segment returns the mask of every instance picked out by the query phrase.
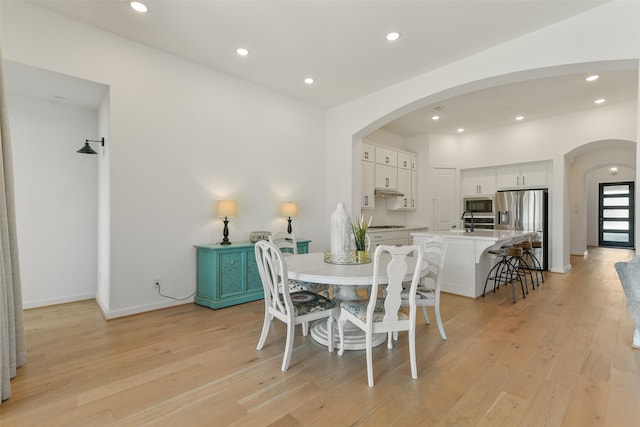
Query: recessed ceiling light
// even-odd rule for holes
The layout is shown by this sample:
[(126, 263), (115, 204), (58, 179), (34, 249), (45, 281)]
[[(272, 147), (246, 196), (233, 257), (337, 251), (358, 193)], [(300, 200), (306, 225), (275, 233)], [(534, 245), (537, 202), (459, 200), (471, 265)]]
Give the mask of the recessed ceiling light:
[(400, 33), (396, 32), (391, 32), (386, 35), (386, 39), (389, 41), (394, 41), (400, 38)]
[(304, 82), (308, 85), (310, 85), (314, 83), (315, 81), (315, 79), (311, 77), (306, 77), (304, 80)]
[(524, 116), (519, 116), (515, 117), (515, 120), (520, 121), (524, 119)]
[(463, 128), (459, 128), (458, 127), (457, 132), (460, 133), (464, 132), (465, 129)]
[(436, 121), (440, 119), (440, 117), (441, 116), (435, 115), (430, 118), (435, 121)]
[(599, 98), (601, 99), (597, 99), (593, 102), (596, 104), (601, 104), (605, 102), (607, 100), (603, 98)]
[(148, 10), (147, 6), (144, 4), (138, 1), (131, 1), (130, 4), (131, 8), (140, 13), (146, 13)]
[(238, 55), (242, 56), (246, 56), (250, 53), (249, 52), (246, 48), (238, 48), (236, 51)]
[(585, 78), (585, 80), (589, 82), (591, 82), (597, 80), (599, 77), (599, 75), (591, 75)]

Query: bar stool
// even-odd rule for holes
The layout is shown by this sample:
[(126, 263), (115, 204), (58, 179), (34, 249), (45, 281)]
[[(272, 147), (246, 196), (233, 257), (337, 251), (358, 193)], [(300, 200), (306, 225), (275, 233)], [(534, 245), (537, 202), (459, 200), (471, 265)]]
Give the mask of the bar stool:
[(488, 251), (491, 255), (500, 256), (499, 262), (494, 265), (489, 272), (485, 281), (483, 293), (485, 297), (486, 287), (489, 280), (493, 280), (494, 284), (494, 293), (501, 282), (512, 284), (512, 295), (513, 303), (516, 303), (515, 292), (515, 281), (519, 281), (524, 299), (528, 290), (528, 286), (525, 293), (526, 274), (520, 270), (522, 254), (522, 249), (518, 246), (508, 246), (497, 250), (492, 250)]
[(499, 286), (503, 278), (506, 280), (505, 272), (508, 271), (508, 265), (506, 256), (506, 252), (502, 249), (495, 250), (486, 251), (491, 255), (495, 257), (500, 257), (499, 261), (491, 268), (485, 280), (485, 282), (482, 297), (485, 296), (487, 284), (489, 280), (493, 280), (493, 291), (494, 293)]
[[(521, 258), (520, 267), (524, 272), (528, 272), (531, 280), (532, 285), (532, 289), (535, 289), (535, 285), (539, 286), (540, 280), (538, 277), (538, 273), (542, 274), (538, 268), (539, 262), (536, 265), (535, 261), (537, 261), (531, 251), (532, 247), (532, 242), (525, 241), (517, 244), (517, 246), (521, 247), (523, 251), (522, 257)], [(534, 285), (533, 279), (533, 275), (530, 270), (535, 270), (536, 283)]]
[[(541, 280), (544, 284), (544, 278), (542, 265), (538, 259), (535, 255), (533, 251), (532, 250), (529, 254), (540, 275), (542, 280)], [(541, 249), (543, 244), (542, 241), (539, 241), (535, 240), (531, 242), (532, 244), (532, 248), (535, 249)]]

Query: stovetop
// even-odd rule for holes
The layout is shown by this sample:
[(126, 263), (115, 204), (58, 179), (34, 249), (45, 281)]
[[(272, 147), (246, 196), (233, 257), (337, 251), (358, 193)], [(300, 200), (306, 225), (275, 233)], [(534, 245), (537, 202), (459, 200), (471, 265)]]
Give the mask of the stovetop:
[(407, 227), (400, 225), (377, 225), (375, 226), (370, 226), (367, 228), (372, 229), (386, 229), (390, 228), (397, 229), (402, 229)]

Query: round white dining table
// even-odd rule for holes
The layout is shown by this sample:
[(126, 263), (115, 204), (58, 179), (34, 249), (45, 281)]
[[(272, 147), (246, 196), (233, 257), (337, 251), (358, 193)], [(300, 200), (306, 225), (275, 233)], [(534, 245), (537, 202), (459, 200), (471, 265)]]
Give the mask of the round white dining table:
[[(334, 285), (334, 298), (337, 302), (362, 298), (357, 293), (357, 286), (372, 286), (373, 276), (373, 261), (362, 264), (332, 264), (324, 261), (324, 253), (319, 252), (287, 256), (286, 260), (289, 280)], [(362, 330), (348, 322), (345, 325), (345, 350), (360, 350), (365, 348), (365, 336)], [(328, 345), (328, 334), (325, 321), (316, 321), (311, 328), (311, 335), (314, 340), (326, 346)], [(391, 258), (389, 254), (383, 254), (380, 259), (379, 284), (387, 284), (386, 267)], [(407, 275), (404, 280), (411, 281), (415, 267), (415, 259), (407, 256)], [(373, 338), (373, 346), (381, 345), (387, 338), (387, 334), (376, 334)], [(424, 260), (421, 272), (421, 277), (427, 274), (429, 264)], [(339, 337), (336, 328), (335, 339), (335, 347), (339, 347)]]

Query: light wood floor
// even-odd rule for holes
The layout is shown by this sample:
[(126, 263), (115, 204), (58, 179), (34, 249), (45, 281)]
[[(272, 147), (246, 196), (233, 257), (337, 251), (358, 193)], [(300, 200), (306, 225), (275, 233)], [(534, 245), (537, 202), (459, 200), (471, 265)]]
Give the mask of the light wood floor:
[(397, 347), (390, 351), (383, 345), (374, 350), (374, 389), (367, 386), (365, 359), (363, 351), (350, 351), (340, 358), (298, 332), (290, 369), (285, 374), (280, 371), (285, 328), (276, 320), (264, 350), (256, 351), (263, 315), (262, 300), (217, 311), (191, 304), (106, 322), (94, 301), (87, 301), (25, 311), (29, 360), (12, 382), (12, 397), (0, 406), (0, 426), (130, 426), (153, 425), (190, 426), (406, 425), (471, 426), (640, 426), (640, 351), (630, 347), (634, 327), (613, 264), (633, 258), (632, 251), (590, 248), (588, 258), (572, 257), (573, 270), (565, 275), (547, 273), (547, 282), (513, 305), (506, 287), (477, 300), (444, 294), (442, 308), (448, 342), (441, 341), (435, 324), (418, 326), (418, 380), (411, 380), (406, 335), (401, 334)]

